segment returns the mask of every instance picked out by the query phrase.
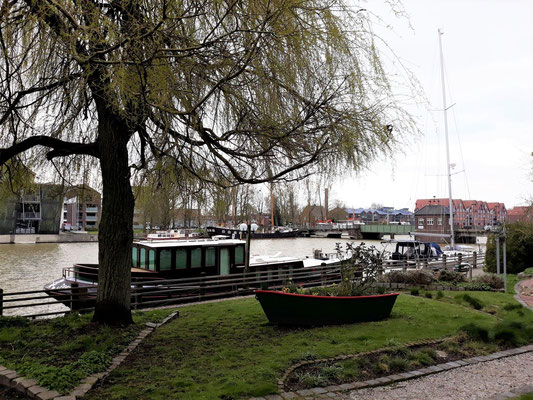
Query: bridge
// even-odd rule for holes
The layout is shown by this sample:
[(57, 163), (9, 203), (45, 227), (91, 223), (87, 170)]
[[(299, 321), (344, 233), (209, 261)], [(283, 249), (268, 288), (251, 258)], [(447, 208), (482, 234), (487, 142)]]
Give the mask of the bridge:
[(349, 236), (353, 239), (358, 239), (377, 240), (381, 239), (383, 235), (390, 235), (392, 239), (396, 235), (407, 235), (415, 230), (413, 225), (387, 224), (367, 224), (363, 225), (347, 223), (339, 223), (337, 224), (327, 224), (310, 228), (302, 229), (304, 236), (340, 238), (343, 233)]

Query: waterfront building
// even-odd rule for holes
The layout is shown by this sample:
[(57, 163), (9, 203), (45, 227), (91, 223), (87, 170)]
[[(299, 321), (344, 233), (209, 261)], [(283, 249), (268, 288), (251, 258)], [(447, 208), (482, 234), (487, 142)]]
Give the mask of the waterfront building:
[[(503, 203), (495, 202), (488, 203), (484, 201), (472, 200), (452, 199), (453, 207), (454, 227), (469, 229), (484, 229), (485, 226), (490, 226), (503, 223), (506, 219), (507, 215), (507, 211)], [(449, 207), (449, 198), (434, 198), (432, 199), (420, 199), (416, 200), (415, 209), (415, 216), (425, 207), (429, 205)]]
[(101, 213), (101, 197), (100, 192), (84, 184), (83, 185), (72, 187), (66, 191), (63, 209), (62, 228), (77, 230), (97, 230), (99, 224)]
[(63, 201), (63, 187), (59, 185), (49, 184), (32, 184), (19, 189), (18, 193), (13, 194), (1, 200), (0, 209), (0, 234), (55, 234), (59, 233)]
[(427, 233), (450, 234), (450, 222), (449, 224), (450, 215), (449, 208), (442, 205), (432, 204), (423, 207), (415, 212), (415, 226), (417, 231), (421, 231)]

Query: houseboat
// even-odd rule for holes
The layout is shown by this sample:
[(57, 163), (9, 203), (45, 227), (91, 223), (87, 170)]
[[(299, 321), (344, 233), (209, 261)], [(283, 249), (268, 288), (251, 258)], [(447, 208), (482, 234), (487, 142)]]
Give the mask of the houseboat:
[[(158, 286), (157, 281), (173, 279), (194, 278), (214, 276), (223, 277), (245, 272), (245, 241), (237, 239), (223, 239), (216, 237), (209, 239), (186, 240), (182, 239), (172, 240), (143, 240), (134, 242), (132, 248), (132, 261), (131, 276), (132, 286), (142, 287), (144, 282), (149, 286)], [(98, 264), (77, 264), (63, 270), (62, 277), (48, 284), (44, 288), (47, 293), (66, 304), (71, 299), (65, 299), (69, 295), (72, 288), (86, 293), (86, 297), (92, 297), (93, 302), (98, 282)], [(328, 255), (318, 251), (317, 257), (303, 259), (299, 258), (282, 256), (255, 256), (250, 258), (249, 272), (281, 271), (290, 273), (295, 270), (319, 266), (338, 265), (342, 260), (333, 254)]]

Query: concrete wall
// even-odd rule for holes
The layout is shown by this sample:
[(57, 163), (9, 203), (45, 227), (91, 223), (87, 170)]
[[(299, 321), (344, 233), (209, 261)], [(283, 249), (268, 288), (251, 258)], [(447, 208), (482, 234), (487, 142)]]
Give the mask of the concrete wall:
[(21, 234), (17, 235), (0, 235), (0, 244), (21, 243), (63, 243), (86, 242), (98, 242), (98, 238), (97, 235), (87, 234)]

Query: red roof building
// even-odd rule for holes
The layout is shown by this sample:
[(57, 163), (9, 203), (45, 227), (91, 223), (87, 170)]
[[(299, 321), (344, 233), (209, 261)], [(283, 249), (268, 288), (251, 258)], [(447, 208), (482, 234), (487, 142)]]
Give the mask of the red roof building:
[[(454, 227), (461, 228), (465, 228), (472, 227), (478, 229), (482, 229), (487, 225), (493, 225), (497, 223), (502, 223), (506, 220), (507, 212), (504, 204), (495, 202), (489, 203), (484, 201), (453, 199), (453, 205)], [(449, 207), (449, 199), (446, 198), (434, 199), (417, 199), (415, 207), (415, 213), (428, 205)]]
[(507, 211), (507, 222), (514, 222), (518, 221), (527, 222), (533, 222), (533, 205), (531, 206), (517, 206)]

